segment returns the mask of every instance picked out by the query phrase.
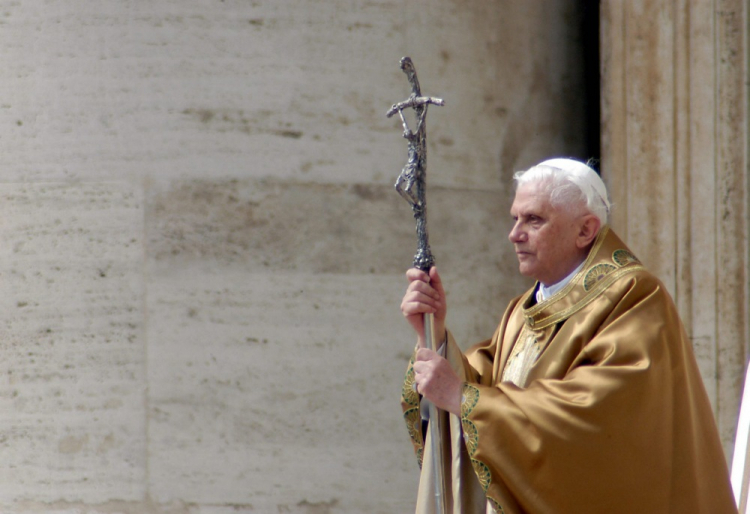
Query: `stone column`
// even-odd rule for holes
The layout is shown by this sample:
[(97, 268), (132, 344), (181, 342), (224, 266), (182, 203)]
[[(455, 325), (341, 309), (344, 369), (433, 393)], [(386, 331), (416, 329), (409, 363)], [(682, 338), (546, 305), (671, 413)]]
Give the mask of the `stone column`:
[(748, 358), (748, 220), (747, 39), (748, 7), (744, 0), (677, 0), (669, 3), (656, 0), (604, 0), (601, 5), (602, 139), (602, 173), (615, 205), (612, 223), (648, 267), (664, 281), (676, 302), (692, 341), (714, 410), (727, 457), (731, 454), (746, 362)]

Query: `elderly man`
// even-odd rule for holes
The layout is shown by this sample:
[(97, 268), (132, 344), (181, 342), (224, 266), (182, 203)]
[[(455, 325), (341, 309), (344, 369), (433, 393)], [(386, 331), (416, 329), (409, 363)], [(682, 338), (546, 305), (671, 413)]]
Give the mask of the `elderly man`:
[[(422, 405), (423, 397), (453, 415), (444, 429), (446, 500), (450, 513), (645, 514), (736, 513), (725, 461), (711, 409), (688, 338), (664, 285), (649, 272), (607, 225), (609, 202), (603, 181), (588, 165), (569, 159), (551, 159), (515, 176), (517, 188), (511, 212), (514, 223), (509, 236), (519, 260), (519, 273), (536, 279), (535, 287), (511, 301), (493, 337), (462, 353), (445, 327), (446, 297), (435, 267), (428, 274), (416, 269), (407, 271), (408, 287), (400, 308), (417, 333), (417, 348), (406, 375), (401, 404), (422, 469), (417, 513), (432, 512), (432, 465)], [(439, 355), (425, 346), (422, 318), (424, 313), (434, 313), (435, 334), (444, 339)]]

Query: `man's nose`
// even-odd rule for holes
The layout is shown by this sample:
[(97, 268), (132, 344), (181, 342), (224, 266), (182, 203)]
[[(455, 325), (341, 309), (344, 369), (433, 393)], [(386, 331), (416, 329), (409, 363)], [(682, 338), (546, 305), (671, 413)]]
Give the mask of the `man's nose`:
[(525, 232), (521, 228), (519, 223), (515, 223), (510, 231), (508, 236), (509, 240), (513, 243), (523, 242), (524, 240)]

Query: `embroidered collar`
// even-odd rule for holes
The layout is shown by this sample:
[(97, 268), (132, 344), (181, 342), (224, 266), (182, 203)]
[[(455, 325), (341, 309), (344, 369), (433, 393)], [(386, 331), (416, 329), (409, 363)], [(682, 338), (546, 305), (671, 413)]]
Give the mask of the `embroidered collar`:
[(536, 299), (538, 303), (540, 303), (551, 297), (567, 285), (581, 269), (586, 261), (583, 261), (568, 275), (560, 281), (550, 286), (546, 286), (542, 283), (540, 283), (536, 293)]
[(534, 329), (540, 329), (561, 321), (573, 314), (595, 299), (620, 277), (634, 271), (644, 269), (640, 262), (608, 226), (604, 226), (598, 235), (587, 258), (562, 287), (539, 303), (533, 304), (535, 291), (542, 284), (538, 284), (527, 295), (523, 302), (524, 314), (527, 325)]

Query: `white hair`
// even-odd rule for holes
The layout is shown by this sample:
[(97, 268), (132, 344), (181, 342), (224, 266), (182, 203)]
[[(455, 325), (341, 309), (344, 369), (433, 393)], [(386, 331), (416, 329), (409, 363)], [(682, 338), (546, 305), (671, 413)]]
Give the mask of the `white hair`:
[(549, 194), (550, 202), (557, 207), (569, 208), (578, 205), (584, 206), (599, 219), (602, 225), (606, 225), (611, 207), (606, 188), (599, 175), (585, 163), (576, 160), (565, 158), (556, 158), (544, 161), (524, 171), (515, 172), (514, 177), (517, 187), (523, 184), (534, 182), (541, 183)]

